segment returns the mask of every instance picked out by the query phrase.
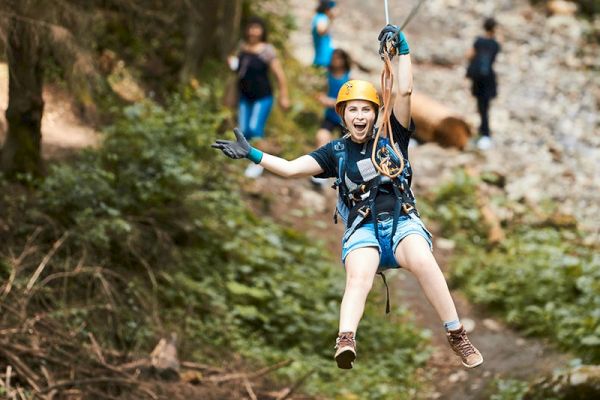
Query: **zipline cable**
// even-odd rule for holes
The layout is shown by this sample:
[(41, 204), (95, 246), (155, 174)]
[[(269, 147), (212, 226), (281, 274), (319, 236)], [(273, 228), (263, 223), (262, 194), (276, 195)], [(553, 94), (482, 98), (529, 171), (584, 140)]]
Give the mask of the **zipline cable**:
[(411, 21), (418, 12), (420, 8), (425, 1), (426, 0), (420, 0), (413, 8), (403, 23), (400, 27), (400, 30), (404, 30), (404, 29)]
[(385, 10), (386, 24), (389, 24), (389, 13), (388, 0), (384, 0), (385, 4)]

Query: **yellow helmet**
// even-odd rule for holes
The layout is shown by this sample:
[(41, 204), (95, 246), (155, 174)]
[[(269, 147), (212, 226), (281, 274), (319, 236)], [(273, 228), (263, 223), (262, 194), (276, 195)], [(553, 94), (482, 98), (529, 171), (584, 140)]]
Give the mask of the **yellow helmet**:
[(344, 105), (346, 101), (355, 100), (364, 100), (372, 102), (376, 105), (376, 112), (378, 112), (378, 108), (381, 104), (378, 93), (374, 86), (370, 82), (362, 80), (351, 80), (343, 84), (338, 93), (335, 107), (336, 113), (343, 119), (343, 115)]

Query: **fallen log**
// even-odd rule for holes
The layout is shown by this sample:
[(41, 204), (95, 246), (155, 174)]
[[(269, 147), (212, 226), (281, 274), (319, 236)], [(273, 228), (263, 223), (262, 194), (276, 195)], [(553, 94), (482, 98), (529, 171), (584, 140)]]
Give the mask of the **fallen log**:
[(411, 99), (411, 104), (412, 116), (415, 122), (417, 129), (415, 134), (417, 139), (424, 142), (435, 142), (444, 147), (456, 147), (460, 149), (464, 149), (471, 135), (471, 129), (463, 117), (446, 106), (422, 93), (413, 92)]

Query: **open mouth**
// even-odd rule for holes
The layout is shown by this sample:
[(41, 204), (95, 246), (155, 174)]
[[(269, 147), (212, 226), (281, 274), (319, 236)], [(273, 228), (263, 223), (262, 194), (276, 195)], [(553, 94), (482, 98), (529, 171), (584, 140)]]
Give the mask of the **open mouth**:
[(367, 125), (366, 123), (361, 122), (357, 122), (353, 124), (353, 125), (357, 133), (361, 133), (362, 132), (366, 129)]

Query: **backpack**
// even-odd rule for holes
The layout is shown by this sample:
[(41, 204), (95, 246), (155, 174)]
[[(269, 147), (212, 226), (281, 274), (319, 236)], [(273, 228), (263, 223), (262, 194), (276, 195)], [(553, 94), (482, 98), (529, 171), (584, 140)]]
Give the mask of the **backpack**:
[(466, 76), (471, 79), (475, 81), (481, 80), (489, 78), (492, 74), (492, 54), (488, 51), (479, 51), (474, 58), (470, 63), (468, 67)]

